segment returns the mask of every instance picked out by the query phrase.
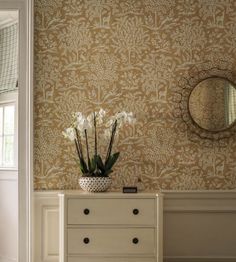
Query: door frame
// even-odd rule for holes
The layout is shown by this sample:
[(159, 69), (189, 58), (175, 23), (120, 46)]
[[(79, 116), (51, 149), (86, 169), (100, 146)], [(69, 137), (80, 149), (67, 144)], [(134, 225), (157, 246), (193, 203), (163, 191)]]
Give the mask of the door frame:
[(32, 262), (32, 221), (33, 207), (32, 203), (33, 187), (33, 0), (6, 0), (4, 1), (0, 0), (0, 10), (17, 10), (19, 14), (19, 78), (18, 103), (18, 172), (18, 262)]

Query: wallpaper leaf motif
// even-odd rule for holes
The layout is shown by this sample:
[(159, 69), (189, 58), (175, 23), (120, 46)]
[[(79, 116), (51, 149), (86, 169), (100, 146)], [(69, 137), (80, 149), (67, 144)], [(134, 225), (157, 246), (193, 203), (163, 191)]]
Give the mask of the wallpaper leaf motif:
[[(71, 114), (79, 110), (86, 114), (101, 107), (112, 114), (122, 110), (134, 112), (137, 118), (136, 126), (125, 130), (119, 134), (117, 146), (121, 154), (113, 176), (113, 189), (119, 189), (124, 185), (131, 185), (137, 183), (137, 179), (141, 177), (146, 189), (236, 189), (236, 140), (235, 136), (221, 143), (214, 142), (202, 143), (189, 139), (185, 125), (178, 115), (174, 99), (179, 77), (187, 75), (191, 67), (202, 63), (206, 60), (220, 61), (223, 57), (228, 62), (228, 66), (235, 70), (236, 40), (235, 20), (236, 16), (235, 0), (75, 0), (35, 0), (35, 86), (34, 109), (35, 143), (34, 188), (41, 190), (78, 188), (79, 169), (73, 159), (75, 154), (73, 145), (63, 139), (61, 132), (70, 124)], [(101, 144), (101, 151), (105, 153), (105, 146)]]

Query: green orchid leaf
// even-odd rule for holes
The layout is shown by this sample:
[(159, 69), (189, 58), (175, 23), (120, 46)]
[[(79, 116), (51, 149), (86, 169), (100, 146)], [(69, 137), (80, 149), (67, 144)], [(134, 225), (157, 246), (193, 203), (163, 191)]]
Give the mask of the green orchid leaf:
[(103, 163), (102, 159), (100, 155), (97, 155), (97, 165), (99, 169), (103, 172), (105, 171), (105, 167)]
[(107, 176), (114, 171), (110, 169), (110, 170), (105, 171), (103, 174), (103, 176)]
[(88, 159), (88, 166), (89, 172), (92, 168), (91, 167), (91, 161), (92, 160)]
[(80, 168), (83, 174), (84, 173), (88, 173), (89, 171), (87, 166), (84, 160), (84, 159), (81, 158), (80, 161)]
[(90, 173), (91, 172), (92, 174), (95, 170), (97, 165), (97, 160), (96, 156), (94, 156), (91, 161)]
[(113, 166), (116, 162), (120, 154), (120, 152), (116, 152), (118, 153), (115, 153), (109, 157), (107, 162), (105, 166), (105, 170), (107, 171), (112, 169)]

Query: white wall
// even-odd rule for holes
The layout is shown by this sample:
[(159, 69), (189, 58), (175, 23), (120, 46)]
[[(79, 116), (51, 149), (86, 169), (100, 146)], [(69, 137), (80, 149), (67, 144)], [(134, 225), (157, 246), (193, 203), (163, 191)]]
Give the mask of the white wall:
[[(236, 262), (236, 191), (223, 191), (183, 192), (164, 191), (164, 253), (165, 261), (172, 262)], [(58, 192), (34, 192), (34, 199), (35, 214), (34, 221), (34, 262), (58, 262), (58, 248), (59, 238), (58, 230), (59, 212), (58, 214), (59, 202), (57, 196)]]
[(11, 171), (0, 171), (0, 262), (10, 262), (17, 261), (17, 251), (18, 229), (18, 189), (17, 172)]

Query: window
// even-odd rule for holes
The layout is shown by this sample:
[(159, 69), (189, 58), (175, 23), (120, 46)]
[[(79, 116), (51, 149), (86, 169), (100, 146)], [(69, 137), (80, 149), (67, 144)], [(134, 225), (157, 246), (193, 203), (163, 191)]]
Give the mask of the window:
[(10, 103), (4, 103), (0, 104), (0, 168), (16, 168), (16, 142), (17, 144), (16, 137), (16, 131), (15, 133), (16, 127), (16, 103), (12, 102), (8, 102)]

